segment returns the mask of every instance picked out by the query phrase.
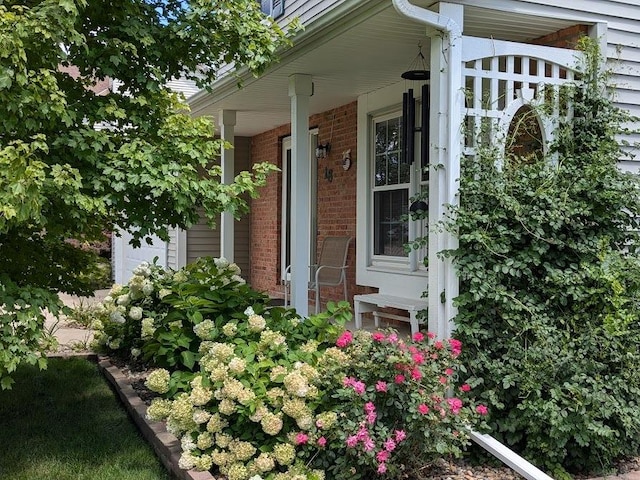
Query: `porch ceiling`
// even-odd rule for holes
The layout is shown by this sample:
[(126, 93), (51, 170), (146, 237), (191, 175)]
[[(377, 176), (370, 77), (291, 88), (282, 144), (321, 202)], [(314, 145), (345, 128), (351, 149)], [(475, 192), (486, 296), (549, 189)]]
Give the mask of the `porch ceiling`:
[[(237, 111), (236, 136), (252, 136), (290, 122), (290, 100), (288, 96), (288, 76), (297, 73), (311, 74), (314, 82), (314, 94), (310, 100), (310, 114), (320, 113), (356, 100), (359, 95), (376, 90), (400, 81), (400, 74), (410, 67), (417, 53), (417, 44), (421, 43), (423, 52), (428, 61), (430, 47), (424, 26), (401, 17), (394, 9), (390, 0), (363, 2), (365, 7), (349, 11), (325, 28), (302, 36), (300, 42), (283, 56), (282, 60), (259, 79), (247, 78), (242, 89), (236, 88), (236, 81), (221, 79), (211, 94), (199, 93), (190, 99), (193, 115), (211, 115), (217, 120), (220, 110), (227, 109)], [(570, 26), (578, 22), (564, 19), (534, 17), (521, 15), (516, 12), (504, 12), (476, 7), (464, 7), (465, 35), (525, 42)]]

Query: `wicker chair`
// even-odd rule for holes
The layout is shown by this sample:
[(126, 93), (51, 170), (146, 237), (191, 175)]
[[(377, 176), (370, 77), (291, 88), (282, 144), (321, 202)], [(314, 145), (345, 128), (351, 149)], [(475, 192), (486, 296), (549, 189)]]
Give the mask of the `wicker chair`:
[[(317, 263), (310, 266), (310, 276), (311, 280), (308, 285), (309, 290), (315, 290), (315, 313), (319, 313), (320, 309), (320, 287), (325, 286), (337, 286), (342, 284), (344, 289), (344, 299), (347, 300), (348, 296), (346, 279), (347, 259), (348, 250), (352, 237), (326, 237), (323, 242)], [(284, 286), (284, 303), (286, 307), (289, 303), (290, 279), (290, 265), (285, 269), (285, 274), (282, 282)]]

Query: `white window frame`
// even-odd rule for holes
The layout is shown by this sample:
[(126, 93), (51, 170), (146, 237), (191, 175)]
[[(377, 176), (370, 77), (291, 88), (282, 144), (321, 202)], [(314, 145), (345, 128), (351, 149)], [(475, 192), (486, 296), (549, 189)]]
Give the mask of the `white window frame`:
[(274, 19), (278, 19), (284, 15), (285, 7), (285, 0), (259, 0), (261, 7), (262, 12), (270, 16)]
[[(373, 258), (373, 229), (372, 224), (373, 216), (372, 171), (372, 119), (394, 113), (400, 116), (402, 95), (407, 89), (407, 83), (403, 81), (384, 88), (361, 95), (358, 99), (357, 108), (358, 112), (357, 151), (356, 161), (357, 171), (356, 271), (356, 285), (378, 288), (381, 293), (411, 298), (419, 298), (427, 289), (428, 268), (423, 265), (421, 252), (415, 252), (413, 256), (392, 258), (387, 257)], [(426, 229), (417, 230), (417, 234), (427, 234)], [(410, 222), (410, 226), (416, 222)]]
[[(422, 189), (428, 188), (428, 181), (422, 181), (422, 169), (420, 163), (420, 149), (416, 147), (413, 162), (410, 166), (409, 182), (398, 184), (376, 186), (374, 177), (376, 169), (375, 146), (375, 134), (377, 124), (397, 118), (401, 118), (402, 114), (401, 110), (394, 109), (388, 112), (370, 116), (370, 121), (368, 125), (370, 142), (368, 163), (368, 175), (370, 179), (369, 198), (371, 214), (368, 231), (368, 240), (370, 256), (369, 262), (370, 266), (381, 268), (389, 267), (406, 269), (411, 272), (425, 269), (422, 259), (427, 255), (426, 248), (418, 250), (412, 250), (406, 255), (398, 256), (375, 254), (375, 248), (374, 241), (375, 235), (374, 231), (376, 227), (375, 221), (374, 197), (376, 192), (407, 190), (408, 203), (407, 213), (411, 198), (415, 197)], [(409, 219), (407, 224), (408, 242), (414, 241), (417, 237), (422, 235), (427, 220), (415, 221)]]

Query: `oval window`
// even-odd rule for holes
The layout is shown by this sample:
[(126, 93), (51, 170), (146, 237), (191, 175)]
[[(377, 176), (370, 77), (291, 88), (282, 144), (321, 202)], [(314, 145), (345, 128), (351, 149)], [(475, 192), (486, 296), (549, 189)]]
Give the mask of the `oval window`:
[(539, 119), (535, 110), (528, 105), (524, 105), (517, 110), (509, 126), (505, 148), (505, 158), (513, 165), (531, 164), (541, 160), (544, 156), (544, 144), (543, 135)]

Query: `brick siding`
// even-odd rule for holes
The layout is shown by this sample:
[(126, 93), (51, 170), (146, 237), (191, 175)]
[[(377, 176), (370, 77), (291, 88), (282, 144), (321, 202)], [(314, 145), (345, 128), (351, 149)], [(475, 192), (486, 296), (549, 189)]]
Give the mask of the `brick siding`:
[[(332, 144), (328, 158), (318, 160), (317, 183), (317, 221), (318, 233), (316, 238), (318, 253), (324, 237), (352, 235), (353, 239), (349, 249), (347, 274), (349, 299), (355, 294), (372, 292), (371, 288), (355, 286), (355, 260), (357, 164), (357, 103), (353, 102), (309, 117), (309, 127), (318, 129), (318, 142)], [(270, 175), (267, 185), (260, 192), (260, 197), (251, 202), (251, 278), (253, 287), (266, 292), (273, 297), (282, 297), (283, 290), (280, 284), (282, 194), (282, 173)], [(282, 138), (290, 135), (290, 123), (253, 137), (251, 144), (252, 163), (267, 161), (275, 164), (282, 169)], [(329, 300), (341, 300), (343, 295), (342, 286), (333, 288), (325, 287), (321, 291), (323, 305)], [(351, 168), (345, 172), (342, 166), (342, 153), (351, 149)], [(332, 170), (332, 182), (325, 178), (325, 171)], [(310, 299), (314, 298), (311, 291)]]
[(588, 35), (588, 26), (579, 24), (558, 31), (542, 37), (532, 40), (533, 45), (534, 44), (555, 47), (569, 49), (574, 49), (580, 37)]

